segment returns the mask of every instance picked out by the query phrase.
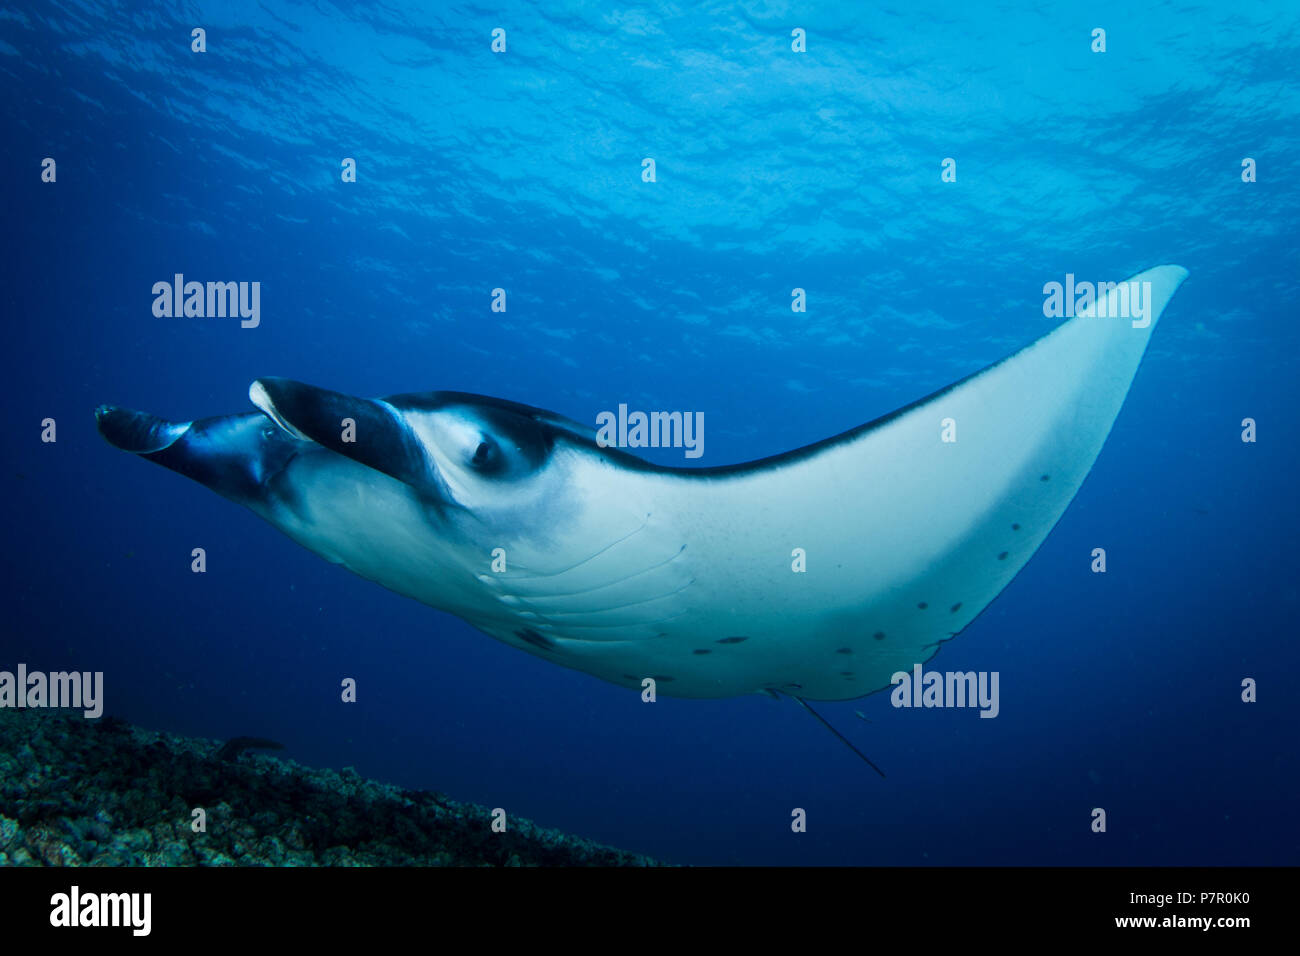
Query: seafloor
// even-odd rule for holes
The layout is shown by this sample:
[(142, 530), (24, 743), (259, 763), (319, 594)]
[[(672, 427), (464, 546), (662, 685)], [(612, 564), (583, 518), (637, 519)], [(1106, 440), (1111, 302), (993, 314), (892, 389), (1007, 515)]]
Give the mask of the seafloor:
[[(92, 721), (68, 712), (0, 709), (0, 865), (183, 866), (193, 865), (330, 866), (648, 866), (656, 861), (508, 817), (506, 832), (492, 832), (490, 808), (456, 802), (437, 792), (408, 790), (362, 778), (352, 770), (311, 769), (266, 753), (244, 752), (231, 757), (219, 742), (148, 731), (112, 717)], [(193, 809), (206, 810), (206, 832), (192, 831)]]

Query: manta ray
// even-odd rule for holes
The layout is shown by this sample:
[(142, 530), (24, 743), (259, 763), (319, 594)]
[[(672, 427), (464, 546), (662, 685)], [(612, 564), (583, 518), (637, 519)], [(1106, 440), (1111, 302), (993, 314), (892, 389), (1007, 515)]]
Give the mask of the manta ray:
[(280, 378), (258, 378), (248, 392), (256, 411), (179, 423), (107, 404), (96, 409), (99, 432), (112, 444), (180, 473), (253, 511), (313, 553), (400, 594), (455, 615), (492, 637), (546, 660), (634, 689), (652, 677), (660, 694), (690, 698), (718, 698), (759, 692), (821, 702), (858, 698), (889, 687), (892, 674), (925, 662), (975, 618), (1030, 560), (1079, 490), (1115, 422), (1160, 314), (1187, 274), (1180, 266), (1159, 266), (1127, 281), (1149, 284), (1149, 322), (1117, 318), (1120, 302), (1112, 285), (1104, 309), (1076, 316), (1017, 353), (890, 414), (823, 441), (757, 461), (713, 467), (664, 467), (597, 443), (591, 428), (530, 405), (461, 392), (440, 391), (364, 399)]

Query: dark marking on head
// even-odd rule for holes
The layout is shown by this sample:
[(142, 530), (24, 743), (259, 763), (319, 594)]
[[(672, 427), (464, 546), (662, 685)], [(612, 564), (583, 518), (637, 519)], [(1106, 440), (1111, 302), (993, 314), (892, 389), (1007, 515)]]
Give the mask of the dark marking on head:
[(951, 612), (954, 613), (958, 611), (962, 606), (962, 602), (958, 602), (951, 607)]
[(884, 632), (878, 631), (873, 634), (873, 639), (879, 641), (884, 640), (886, 636)]
[(694, 649), (692, 654), (699, 655), (705, 655), (711, 653), (711, 649)]
[(918, 609), (924, 610), (928, 608), (928, 603), (923, 601), (917, 604)]
[(1046, 482), (1050, 480), (1050, 475), (1044, 474), (1040, 477), (1040, 481)]
[[(653, 464), (617, 448), (598, 446), (595, 440), (595, 430), (563, 419), (551, 412), (476, 395), (458, 394), (470, 403), (492, 402), (523, 414), (531, 414), (556, 428), (568, 442), (585, 447), (624, 468), (671, 474), (688, 479), (705, 480), (746, 476), (795, 464), (810, 458), (823, 450), (850, 442), (879, 429), (917, 409), (934, 402), (1001, 366), (1008, 356), (937, 391), (865, 424), (806, 446), (754, 461), (730, 465), (684, 468)], [(387, 399), (397, 406), (399, 397), (405, 401), (444, 401), (457, 393), (441, 392), (423, 396), (397, 396)]]
[(716, 643), (723, 644), (736, 644), (747, 640), (748, 636), (731, 636), (716, 640)]
[(840, 672), (841, 676), (848, 677), (852, 677), (854, 672), (842, 671), (844, 672)]
[(883, 427), (915, 410), (933, 402), (1001, 366), (1008, 356), (937, 391), (865, 424), (807, 446), (747, 463), (699, 468), (683, 468), (653, 464), (619, 449), (602, 447), (597, 444), (594, 429), (545, 410), (502, 399), (461, 392), (437, 392), (391, 396), (385, 400), (399, 408), (440, 408), (452, 404), (462, 404), (481, 410), (486, 406), (498, 410), (503, 414), (541, 425), (547, 430), (544, 438), (549, 444), (558, 439), (586, 448), (625, 468), (706, 480), (718, 478), (741, 477), (794, 464), (812, 457), (824, 449), (848, 443)]
[(998, 556), (998, 560), (1005, 560), (1008, 556), (1009, 552), (1003, 551)]
[(837, 649), (836, 653), (848, 655), (853, 653), (852, 648), (848, 647), (842, 647)]
[[(429, 411), (459, 408), (470, 413), (481, 421), (490, 438), (509, 444), (520, 454), (531, 470), (543, 465), (553, 450), (557, 437), (573, 428), (584, 431), (581, 427), (547, 411), (507, 400), (459, 392), (443, 391), (427, 393), (410, 393), (391, 396), (384, 400), (396, 408)], [(497, 470), (490, 440), (479, 464), (489, 475)], [(476, 446), (473, 452), (477, 458), (480, 449)]]
[(1011, 525), (1012, 529), (1017, 531), (1020, 530), (1021, 526), (1019, 523), (1014, 523)]
[(543, 650), (553, 651), (556, 646), (554, 642), (533, 629), (529, 628), (523, 628), (515, 632), (516, 636), (533, 646)]

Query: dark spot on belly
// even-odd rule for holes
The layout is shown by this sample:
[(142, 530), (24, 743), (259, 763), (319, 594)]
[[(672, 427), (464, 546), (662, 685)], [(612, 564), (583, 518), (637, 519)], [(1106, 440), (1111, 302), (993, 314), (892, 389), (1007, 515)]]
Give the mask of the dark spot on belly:
[(836, 653), (843, 654), (853, 654), (852, 648), (848, 647), (842, 647), (837, 649)]
[(951, 612), (954, 613), (958, 611), (962, 607), (962, 603), (958, 602), (951, 607)]
[(705, 655), (711, 653), (711, 649), (694, 649), (692, 654), (699, 655)]
[(1019, 523), (1013, 523), (1011, 526), (1012, 530), (1016, 530), (1016, 531), (1020, 530), (1021, 527)]
[(723, 644), (735, 644), (743, 642), (747, 640), (748, 636), (730, 636), (716, 640), (716, 643)]
[(998, 560), (1005, 560), (1008, 556), (1008, 552), (1004, 551), (998, 555)]
[(555, 645), (553, 641), (545, 637), (535, 630), (530, 628), (523, 628), (515, 632), (516, 636), (533, 646), (543, 650), (551, 651), (555, 649)]
[(928, 608), (928, 603), (923, 601), (917, 604), (918, 609), (924, 610)]
[(884, 632), (877, 631), (873, 635), (873, 639), (879, 641), (884, 640), (886, 636)]

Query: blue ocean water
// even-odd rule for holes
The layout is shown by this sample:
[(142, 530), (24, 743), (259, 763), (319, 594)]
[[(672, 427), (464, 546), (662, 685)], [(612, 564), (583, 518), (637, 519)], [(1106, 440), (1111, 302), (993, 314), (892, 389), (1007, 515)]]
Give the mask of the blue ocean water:
[[(614, 8), (596, 4), (42, 3), (0, 10), (4, 311), (3, 623), (0, 668), (104, 670), (109, 712), (149, 727), (216, 738), (249, 733), (285, 741), (290, 758), (446, 793), (673, 862), (715, 864), (1275, 864), (1300, 862), (1297, 753), (1297, 347), (1300, 9), (1294, 3), (722, 4)], [(1162, 321), (1106, 447), (1067, 515), (1014, 583), (930, 666), (1001, 673), (1001, 715), (990, 721), (968, 710), (894, 710), (884, 694), (818, 709), (889, 773), (882, 781), (794, 703), (757, 697), (656, 702), (501, 645), (461, 622), (333, 567), (203, 487), (110, 448), (96, 433), (92, 409), (107, 401), (181, 420), (244, 411), (253, 378), (280, 375), (363, 396), (451, 388), (541, 405), (586, 423), (613, 407), (701, 410), (708, 424), (705, 466), (745, 461), (819, 440), (893, 410), (1009, 354), (1050, 330), (1041, 287), (1066, 275), (1114, 281), (1163, 262), (1191, 270)], [(261, 323), (154, 316), (152, 286), (174, 276), (261, 282)], [(358, 679), (358, 703), (339, 703), (340, 678)], [(1108, 549), (1107, 574), (1088, 569), (1096, 546)], [(207, 549), (207, 573), (190, 573), (193, 547)], [(832, 507), (870, 506), (869, 486)], [(1108, 810), (1107, 833), (1091, 832), (1092, 808)], [(793, 807), (808, 811), (807, 833), (790, 831)], [(1245, 677), (1258, 681), (1258, 703), (1239, 700)], [(807, 289), (807, 312), (791, 312), (791, 289)], [(508, 290), (507, 312), (491, 311), (492, 289)], [(1258, 442), (1240, 441), (1245, 417), (1257, 420)], [(957, 159), (957, 182), (940, 181), (944, 158)], [(40, 441), (43, 419), (57, 421), (57, 443)], [(343, 157), (356, 160), (356, 183), (341, 180)], [(206, 52), (191, 51), (193, 28), (206, 30)], [(57, 161), (56, 182), (42, 182), (43, 158)]]

